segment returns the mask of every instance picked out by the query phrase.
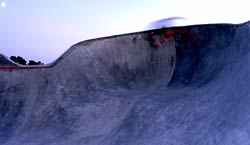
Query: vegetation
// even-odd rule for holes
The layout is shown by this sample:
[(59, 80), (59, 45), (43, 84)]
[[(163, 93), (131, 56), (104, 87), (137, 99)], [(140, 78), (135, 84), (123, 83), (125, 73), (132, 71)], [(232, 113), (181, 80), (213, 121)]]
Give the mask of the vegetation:
[(23, 58), (19, 56), (11, 56), (10, 59), (15, 62), (22, 65), (38, 65), (42, 65), (44, 64), (40, 61), (37, 62), (33, 60), (29, 60), (28, 64), (27, 63), (27, 61)]
[(43, 65), (43, 63), (39, 61), (37, 62), (33, 60), (29, 60), (28, 66), (29, 65)]

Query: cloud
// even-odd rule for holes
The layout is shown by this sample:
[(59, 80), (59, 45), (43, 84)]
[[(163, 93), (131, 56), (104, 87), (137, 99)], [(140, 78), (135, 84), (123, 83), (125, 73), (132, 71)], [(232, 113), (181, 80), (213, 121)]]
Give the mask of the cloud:
[(187, 23), (187, 19), (182, 17), (169, 17), (171, 18), (166, 18), (154, 21), (147, 25), (145, 29), (148, 30), (153, 29), (157, 29), (167, 27), (182, 26), (189, 24)]

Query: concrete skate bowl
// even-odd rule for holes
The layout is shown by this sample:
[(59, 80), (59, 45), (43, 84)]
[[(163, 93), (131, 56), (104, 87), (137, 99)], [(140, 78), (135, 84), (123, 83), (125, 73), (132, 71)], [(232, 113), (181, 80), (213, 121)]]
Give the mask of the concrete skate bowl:
[(250, 34), (249, 23), (239, 24), (240, 25), (223, 24), (180, 27), (171, 29), (180, 29), (189, 33), (199, 42), (199, 48), (185, 36), (178, 39), (171, 38), (158, 49), (153, 48), (146, 36), (153, 31), (150, 31), (109, 37), (81, 42), (73, 46), (52, 65), (48, 68), (22, 69), (1, 69), (0, 74), (0, 144), (9, 145), (54, 145), (58, 144), (63, 145), (166, 145), (176, 145), (191, 144), (198, 145), (221, 144), (230, 145), (237, 144), (241, 145), (250, 144), (250, 112), (249, 108), (250, 100), (250, 67), (249, 42)]

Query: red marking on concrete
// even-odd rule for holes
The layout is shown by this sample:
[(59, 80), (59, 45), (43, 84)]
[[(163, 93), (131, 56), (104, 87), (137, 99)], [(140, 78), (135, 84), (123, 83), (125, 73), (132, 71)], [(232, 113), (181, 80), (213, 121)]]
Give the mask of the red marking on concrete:
[(50, 68), (50, 66), (0, 66), (0, 70), (16, 70), (31, 69), (37, 69)]
[(178, 33), (183, 35), (187, 38), (190, 39), (199, 49), (200, 45), (199, 43), (195, 38), (195, 37), (188, 32), (180, 29), (175, 29), (171, 30), (167, 30), (166, 32), (166, 36), (167, 35), (174, 37), (175, 37), (175, 34), (179, 34)]
[[(162, 37), (161, 40), (156, 41), (154, 44), (157, 48), (160, 48), (163, 43), (167, 42), (170, 37), (175, 37), (176, 34), (180, 34), (191, 41), (195, 44), (197, 48), (200, 48), (200, 44), (199, 43), (195, 38), (195, 37), (188, 32), (180, 29), (168, 29), (170, 30), (166, 30), (166, 32), (164, 32)], [(153, 37), (154, 33), (153, 35), (152, 33), (150, 37)]]

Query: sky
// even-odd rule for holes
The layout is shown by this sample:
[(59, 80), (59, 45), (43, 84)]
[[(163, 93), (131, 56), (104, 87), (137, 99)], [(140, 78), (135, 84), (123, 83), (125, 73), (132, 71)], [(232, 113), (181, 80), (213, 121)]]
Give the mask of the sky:
[(187, 0), (100, 0), (44, 0), (40, 1), (30, 0), (0, 0), (0, 53), (9, 57), (13, 55), (17, 56), (21, 56), (27, 60), (37, 60), (47, 63), (52, 62), (68, 49), (72, 45), (78, 42), (89, 39), (126, 33), (141, 31), (147, 29), (147, 25), (155, 21), (162, 19), (174, 17), (180, 17), (185, 18), (185, 21), (177, 22), (184, 25), (215, 23), (241, 23), (250, 20), (250, 10), (247, 0)]

